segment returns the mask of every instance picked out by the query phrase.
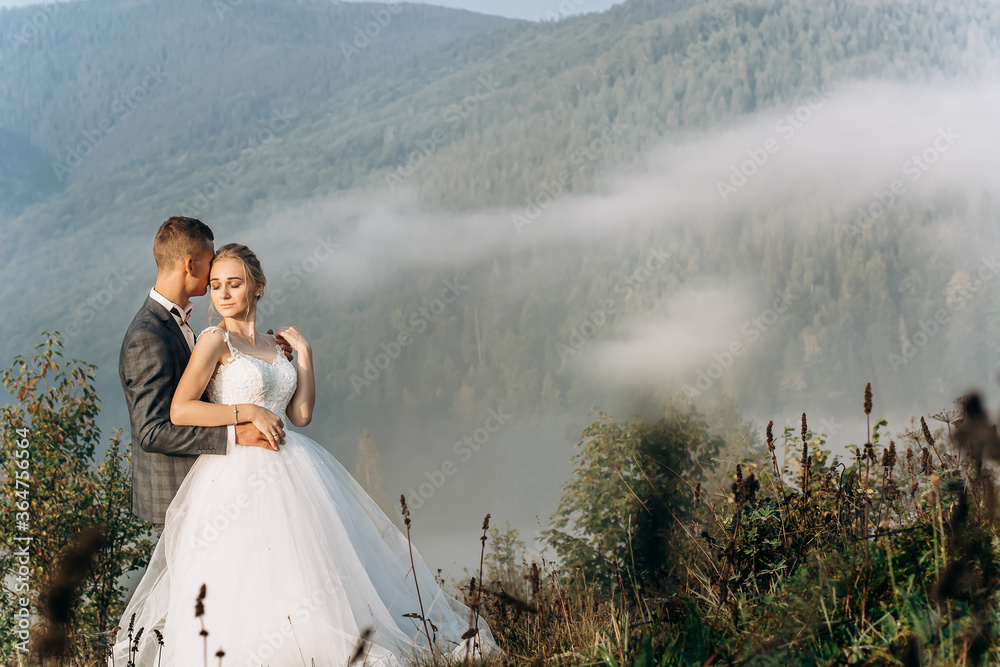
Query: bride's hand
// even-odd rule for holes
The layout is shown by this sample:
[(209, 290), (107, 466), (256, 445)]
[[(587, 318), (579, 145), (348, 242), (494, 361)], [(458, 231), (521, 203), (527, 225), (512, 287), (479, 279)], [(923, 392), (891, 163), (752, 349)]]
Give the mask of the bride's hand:
[(289, 326), (287, 327), (279, 327), (277, 331), (276, 338), (285, 340), (297, 352), (302, 353), (311, 350), (311, 346), (305, 339), (295, 326)]
[(265, 408), (255, 406), (251, 416), (251, 423), (261, 432), (271, 445), (271, 448), (277, 451), (280, 443), (284, 441), (285, 437), (285, 433), (283, 429), (284, 424), (281, 418), (276, 414)]

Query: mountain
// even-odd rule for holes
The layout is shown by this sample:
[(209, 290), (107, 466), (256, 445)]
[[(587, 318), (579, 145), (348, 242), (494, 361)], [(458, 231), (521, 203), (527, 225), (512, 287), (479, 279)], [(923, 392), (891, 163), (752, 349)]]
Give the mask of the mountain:
[[(1000, 299), (990, 289), (972, 299), (970, 276), (996, 245), (997, 201), (981, 170), (960, 183), (928, 171), (932, 192), (900, 198), (861, 231), (856, 208), (888, 188), (902, 161), (888, 158), (885, 180), (853, 181), (877, 173), (868, 148), (899, 145), (921, 110), (945, 103), (947, 84), (973, 90), (994, 70), (1000, 39), (998, 4), (978, 1), (937, 6), (840, 0), (744, 3), (631, 0), (602, 13), (537, 24), (421, 5), (259, 0), (225, 3), (95, 0), (54, 5), (46, 25), (23, 44), (18, 36), (33, 9), (0, 11), (0, 144), (0, 192), (5, 192), (0, 290), (4, 311), (18, 316), (3, 325), (3, 359), (29, 351), (45, 328), (70, 332), (68, 353), (98, 363), (109, 424), (125, 424), (114, 371), (121, 335), (153, 279), (151, 233), (170, 214), (196, 215), (216, 229), (218, 245), (236, 239), (257, 248), (269, 277), (269, 322), (294, 321), (313, 338), (325, 410), (313, 428), (349, 448), (366, 427), (389, 455), (418, 467), (422, 449), (474, 431), (489, 409), (513, 410), (527, 435), (506, 453), (521, 479), (549, 483), (590, 404), (634, 408), (674, 385), (721, 387), (752, 415), (784, 414), (822, 404), (834, 416), (856, 413), (864, 383), (872, 380), (883, 408), (904, 411), (946, 407), (958, 386), (991, 384), (1000, 355)], [(650, 337), (647, 367), (677, 344), (676, 358), (641, 390), (581, 361), (585, 354), (636, 350), (631, 320), (669, 315), (676, 334), (687, 322), (698, 335)], [(795, 305), (774, 324), (752, 323), (777, 293)], [(972, 101), (934, 114), (968, 120), (980, 97)], [(774, 166), (757, 177), (738, 161), (770, 157)], [(713, 284), (752, 286), (716, 299)], [(679, 196), (705, 186), (712, 205)], [(990, 143), (984, 135), (959, 141), (957, 151)], [(652, 194), (672, 188), (681, 193), (664, 206)], [(539, 422), (553, 429), (533, 442), (530, 434)], [(401, 331), (411, 334), (412, 345), (396, 347)], [(944, 308), (951, 321), (928, 324)], [(920, 103), (891, 106), (907, 94)], [(904, 356), (922, 339), (919, 358)]]

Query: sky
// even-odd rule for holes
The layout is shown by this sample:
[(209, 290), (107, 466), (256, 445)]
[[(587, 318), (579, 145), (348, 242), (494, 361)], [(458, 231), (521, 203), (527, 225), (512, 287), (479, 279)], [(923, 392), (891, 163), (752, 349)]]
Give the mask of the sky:
[[(480, 13), (533, 20), (556, 19), (566, 16), (605, 10), (625, 0), (439, 0), (428, 4), (464, 9)], [(37, 0), (0, 0), (0, 8), (17, 7), (40, 4)]]

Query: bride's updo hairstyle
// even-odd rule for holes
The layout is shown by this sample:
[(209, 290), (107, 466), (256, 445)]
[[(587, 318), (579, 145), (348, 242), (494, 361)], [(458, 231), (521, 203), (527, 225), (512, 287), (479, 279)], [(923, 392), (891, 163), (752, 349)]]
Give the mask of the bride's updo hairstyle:
[[(234, 243), (223, 245), (216, 253), (213, 262), (225, 259), (238, 259), (243, 266), (245, 278), (248, 289), (248, 293), (258, 301), (266, 285), (266, 278), (263, 272), (259, 261), (255, 254), (245, 245)], [(248, 299), (246, 315), (249, 315), (251, 303)], [(211, 305), (212, 311), (215, 305)]]

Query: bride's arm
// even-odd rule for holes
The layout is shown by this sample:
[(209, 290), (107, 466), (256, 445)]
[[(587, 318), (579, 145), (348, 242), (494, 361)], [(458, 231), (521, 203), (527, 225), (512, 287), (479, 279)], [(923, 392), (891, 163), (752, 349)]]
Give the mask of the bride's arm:
[[(172, 423), (180, 425), (207, 426), (227, 425), (236, 423), (233, 405), (209, 403), (200, 400), (217, 366), (229, 353), (222, 332), (213, 331), (206, 333), (199, 337), (194, 347), (188, 364), (179, 382), (170, 407), (170, 419)], [(244, 403), (236, 405), (239, 423), (254, 422), (255, 424), (269, 412), (253, 404)]]
[(279, 334), (286, 340), (297, 353), (297, 383), (296, 390), (286, 408), (286, 415), (291, 423), (297, 427), (305, 427), (311, 422), (315, 401), (315, 381), (311, 346), (298, 331), (296, 327), (286, 327), (278, 330)]

